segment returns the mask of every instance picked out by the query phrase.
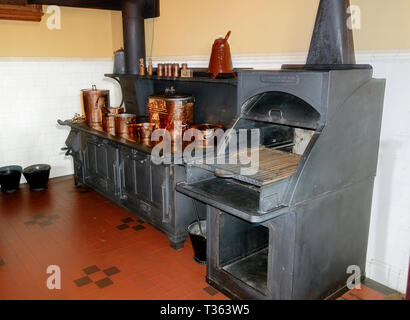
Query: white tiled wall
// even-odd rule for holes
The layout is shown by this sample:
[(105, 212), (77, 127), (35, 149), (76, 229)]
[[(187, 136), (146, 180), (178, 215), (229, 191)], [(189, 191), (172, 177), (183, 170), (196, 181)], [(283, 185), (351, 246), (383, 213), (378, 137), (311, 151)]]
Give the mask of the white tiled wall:
[[(75, 112), (80, 112), (80, 89), (87, 88), (94, 84), (101, 88), (110, 89), (113, 105), (119, 104), (120, 97), (119, 86), (112, 80), (104, 78), (104, 74), (112, 71), (112, 61), (108, 59), (0, 59), (0, 166), (14, 164), (25, 166), (37, 163), (47, 163), (52, 164), (52, 177), (73, 174), (72, 161), (60, 151), (68, 134), (68, 128), (57, 127), (56, 120), (71, 118)], [(358, 53), (358, 62), (373, 64), (376, 77), (388, 79), (383, 120), (378, 172), (375, 185), (366, 272), (369, 277), (390, 287), (404, 292), (407, 278), (410, 248), (410, 82), (410, 52)], [(274, 55), (242, 55), (232, 57), (236, 67), (277, 68), (283, 63), (304, 63), (305, 53)], [(207, 67), (208, 57), (165, 57), (154, 59), (154, 63), (171, 61), (188, 62), (190, 66)]]
[(11, 165), (17, 165), (26, 166), (39, 163), (46, 163), (52, 166), (51, 177), (73, 174), (72, 160), (64, 155), (60, 148), (63, 147), (69, 131), (67, 127), (57, 126), (57, 119), (68, 119), (81, 110), (80, 89), (90, 88), (93, 83), (99, 88), (110, 89), (112, 104), (120, 104), (120, 87), (112, 80), (105, 78), (103, 74), (112, 72), (112, 59), (59, 59), (0, 58), (0, 166)]

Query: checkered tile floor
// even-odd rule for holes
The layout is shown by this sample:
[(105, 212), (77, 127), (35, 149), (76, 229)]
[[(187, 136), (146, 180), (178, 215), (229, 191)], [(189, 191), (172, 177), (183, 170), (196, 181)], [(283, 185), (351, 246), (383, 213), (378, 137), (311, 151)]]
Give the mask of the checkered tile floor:
[[(84, 187), (74, 188), (72, 177), (50, 181), (48, 190), (40, 192), (31, 192), (26, 185), (18, 192), (11, 194), (0, 194), (0, 299), (196, 299), (227, 299), (224, 295), (208, 285), (205, 280), (206, 267), (193, 262), (193, 249), (188, 239), (183, 250), (174, 251), (170, 247), (167, 237), (144, 222), (93, 191)], [(371, 299), (382, 299), (389, 293), (376, 286), (372, 288), (371, 284), (365, 283), (361, 290), (353, 290), (338, 299), (344, 300)], [(45, 272), (50, 265), (59, 266), (61, 271), (61, 290), (49, 290), (46, 285), (49, 275)]]

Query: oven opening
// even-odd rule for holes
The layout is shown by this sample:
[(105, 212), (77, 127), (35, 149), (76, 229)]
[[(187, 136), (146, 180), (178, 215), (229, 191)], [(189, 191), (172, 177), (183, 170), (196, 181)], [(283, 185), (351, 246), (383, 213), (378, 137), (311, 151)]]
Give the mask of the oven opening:
[(263, 226), (252, 224), (225, 213), (221, 213), (220, 219), (219, 242), (219, 264), (220, 268), (234, 277), (261, 293), (266, 295), (267, 289), (268, 254), (269, 234), (269, 229)]

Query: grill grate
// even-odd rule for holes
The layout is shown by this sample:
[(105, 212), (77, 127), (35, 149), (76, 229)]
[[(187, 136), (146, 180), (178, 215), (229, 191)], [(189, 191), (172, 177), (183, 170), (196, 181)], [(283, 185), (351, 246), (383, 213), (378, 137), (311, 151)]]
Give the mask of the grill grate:
[[(212, 171), (220, 170), (231, 175), (233, 179), (248, 183), (260, 187), (266, 185), (291, 177), (295, 172), (301, 157), (298, 155), (277, 150), (269, 149), (265, 147), (259, 147), (259, 164), (258, 173), (251, 175), (245, 175), (241, 174), (241, 169), (250, 168), (250, 165), (234, 164), (230, 164), (198, 165), (199, 166)], [(239, 159), (240, 153), (246, 153), (250, 155), (250, 148), (236, 153), (237, 160)]]

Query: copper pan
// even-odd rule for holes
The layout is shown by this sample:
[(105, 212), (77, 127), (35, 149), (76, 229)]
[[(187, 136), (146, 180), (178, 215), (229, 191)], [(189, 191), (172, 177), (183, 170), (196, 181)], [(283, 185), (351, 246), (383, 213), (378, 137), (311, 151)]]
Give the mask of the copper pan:
[(135, 123), (136, 119), (136, 115), (134, 114), (117, 114), (119, 115), (115, 115), (115, 131), (116, 135), (126, 139), (129, 139), (133, 137), (131, 135), (130, 137), (128, 125), (131, 124)]

